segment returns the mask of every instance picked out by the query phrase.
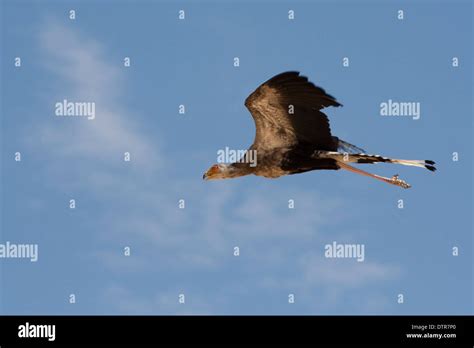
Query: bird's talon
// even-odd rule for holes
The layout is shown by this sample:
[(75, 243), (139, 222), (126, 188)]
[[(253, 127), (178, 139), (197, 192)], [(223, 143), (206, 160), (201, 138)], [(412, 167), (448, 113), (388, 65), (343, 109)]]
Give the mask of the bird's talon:
[(391, 178), (392, 183), (396, 185), (406, 189), (412, 187), (408, 183), (403, 180), (399, 179), (399, 175), (397, 174)]

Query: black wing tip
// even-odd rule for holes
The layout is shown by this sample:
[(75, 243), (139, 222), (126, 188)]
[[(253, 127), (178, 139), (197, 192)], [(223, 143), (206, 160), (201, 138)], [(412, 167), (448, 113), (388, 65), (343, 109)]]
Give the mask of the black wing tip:
[(328, 101), (328, 105), (323, 105), (326, 106), (342, 107), (344, 105), (337, 101), (335, 97), (329, 94), (322, 88), (318, 86), (311, 82), (307, 76), (303, 75), (298, 71), (293, 70), (291, 71), (286, 71), (276, 75), (271, 78), (264, 83), (269, 86), (278, 86), (284, 84), (290, 83), (294, 83), (295, 81), (299, 81), (299, 83), (303, 83), (310, 86), (321, 93), (321, 97)]
[(335, 103), (331, 106), (338, 107), (343, 107), (343, 104), (339, 102), (334, 98), (332, 96), (332, 101)]
[(425, 164), (426, 163), (430, 165), (434, 165), (436, 163), (434, 161), (430, 160), (425, 160)]
[(300, 75), (300, 71), (294, 70), (290, 70), (282, 73), (283, 74), (289, 74), (296, 75)]
[[(280, 80), (280, 79), (292, 76), (293, 77), (298, 77), (300, 76), (300, 72), (298, 71), (286, 71), (281, 73), (280, 73), (271, 77), (268, 81), (276, 80)], [(302, 75), (301, 77), (303, 77)]]

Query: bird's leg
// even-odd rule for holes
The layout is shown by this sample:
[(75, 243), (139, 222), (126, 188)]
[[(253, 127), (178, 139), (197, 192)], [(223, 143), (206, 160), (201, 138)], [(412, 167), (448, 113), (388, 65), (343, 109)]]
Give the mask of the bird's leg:
[(411, 185), (400, 179), (399, 178), (398, 174), (393, 176), (392, 178), (388, 178), (366, 172), (357, 168), (351, 166), (343, 162), (338, 161), (338, 164), (341, 169), (343, 169), (359, 174), (366, 176), (368, 176), (387, 183), (394, 185), (399, 186), (406, 189), (411, 187)]

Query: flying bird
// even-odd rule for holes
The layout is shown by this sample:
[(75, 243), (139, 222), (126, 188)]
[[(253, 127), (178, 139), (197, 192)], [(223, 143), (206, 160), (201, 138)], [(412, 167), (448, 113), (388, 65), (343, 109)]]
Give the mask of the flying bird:
[[(234, 178), (251, 174), (268, 178), (274, 178), (316, 170), (345, 170), (373, 178), (390, 184), (406, 188), (412, 187), (396, 175), (389, 178), (366, 172), (347, 164), (352, 163), (372, 164), (381, 162), (400, 164), (410, 166), (422, 167), (435, 172), (434, 161), (428, 160), (403, 160), (368, 154), (360, 148), (332, 135), (327, 117), (321, 110), (329, 106), (338, 107), (342, 105), (322, 88), (316, 86), (298, 72), (291, 71), (278, 74), (262, 84), (244, 101), (254, 120), (256, 129), (254, 142), (241, 158), (234, 163), (221, 163), (212, 165), (202, 177), (206, 180)], [(252, 161), (252, 155), (256, 155), (256, 161)]]

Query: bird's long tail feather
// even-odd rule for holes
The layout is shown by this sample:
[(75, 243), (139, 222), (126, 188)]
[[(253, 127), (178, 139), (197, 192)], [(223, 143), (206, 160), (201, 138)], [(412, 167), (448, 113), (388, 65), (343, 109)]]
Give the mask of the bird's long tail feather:
[(335, 152), (319, 152), (318, 155), (320, 157), (333, 158), (340, 162), (359, 163), (366, 163), (370, 164), (377, 163), (393, 163), (400, 164), (408, 166), (413, 166), (425, 168), (431, 171), (436, 171), (435, 162), (431, 160), (416, 160), (394, 159), (377, 155), (367, 154), (364, 153), (354, 154)]
[(358, 163), (378, 163), (382, 162), (389, 163), (395, 163), (404, 165), (409, 166), (413, 166), (425, 168), (431, 171), (436, 171), (435, 165), (434, 167), (435, 162), (431, 160), (416, 160), (394, 159), (377, 155), (365, 154), (356, 154), (354, 155), (349, 155), (349, 162)]

